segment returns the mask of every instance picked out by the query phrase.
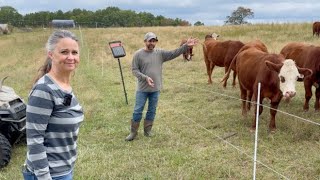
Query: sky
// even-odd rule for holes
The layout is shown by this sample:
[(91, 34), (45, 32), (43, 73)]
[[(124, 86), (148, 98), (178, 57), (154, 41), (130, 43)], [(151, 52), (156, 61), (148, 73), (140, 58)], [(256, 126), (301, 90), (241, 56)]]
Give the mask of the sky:
[(228, 16), (240, 6), (251, 9), (255, 17), (245, 20), (251, 23), (282, 23), (305, 22), (311, 22), (320, 20), (320, 0), (0, 0), (0, 6), (10, 6), (16, 9), (20, 14), (24, 15), (28, 13), (43, 11), (47, 11), (54, 12), (61, 9), (64, 12), (78, 8), (93, 11), (106, 8), (111, 6), (120, 8), (122, 10), (131, 10), (137, 12), (147, 12), (156, 16), (161, 15), (167, 18), (177, 18), (188, 21), (192, 24), (199, 21), (208, 26), (219, 25), (223, 25)]

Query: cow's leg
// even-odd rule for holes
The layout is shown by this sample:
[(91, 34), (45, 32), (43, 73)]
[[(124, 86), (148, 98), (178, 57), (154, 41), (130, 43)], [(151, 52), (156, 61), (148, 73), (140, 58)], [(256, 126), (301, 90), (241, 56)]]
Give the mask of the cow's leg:
[[(227, 80), (225, 80), (223, 84), (223, 87), (226, 88), (227, 82)], [(227, 65), (226, 67), (225, 65), (225, 75), (227, 73), (228, 69)]]
[(251, 101), (252, 103), (251, 99), (252, 101), (253, 92), (252, 91), (248, 91), (247, 104), (247, 108), (249, 112), (251, 108)]
[(319, 111), (319, 107), (320, 109), (319, 104), (320, 92), (320, 88), (316, 88), (315, 94), (316, 98), (314, 107), (316, 111)]
[(233, 71), (233, 79), (232, 86), (235, 87), (236, 83), (236, 75), (237, 75), (236, 71)]
[(187, 58), (187, 54), (185, 53), (183, 53), (183, 59), (185, 60), (189, 60)]
[(215, 65), (212, 61), (210, 64), (210, 84), (212, 84), (212, 76), (213, 70), (215, 66)]
[(306, 80), (305, 78), (304, 82), (305, 92), (305, 99), (304, 108), (303, 106), (304, 111), (308, 111), (309, 109), (309, 102), (312, 96), (312, 85), (309, 80)]
[(271, 133), (275, 133), (276, 129), (275, 117), (277, 112), (278, 106), (279, 105), (281, 100), (283, 96), (281, 92), (277, 92), (279, 93), (277, 94), (270, 99), (271, 100), (270, 105), (271, 109), (270, 107), (270, 114), (269, 131)]
[(271, 102), (270, 117), (269, 128), (269, 132), (271, 133), (275, 133), (276, 131), (276, 127), (275, 118), (277, 111), (278, 106), (281, 100), (281, 97), (279, 100), (275, 102)]
[(247, 90), (243, 87), (240, 85), (240, 90), (242, 102), (242, 115), (245, 116), (247, 115), (247, 109), (246, 105), (247, 95)]
[(212, 84), (211, 73), (210, 65), (211, 67), (210, 63), (211, 64), (209, 60), (207, 59), (205, 59), (206, 68), (207, 70), (208, 80), (208, 84)]

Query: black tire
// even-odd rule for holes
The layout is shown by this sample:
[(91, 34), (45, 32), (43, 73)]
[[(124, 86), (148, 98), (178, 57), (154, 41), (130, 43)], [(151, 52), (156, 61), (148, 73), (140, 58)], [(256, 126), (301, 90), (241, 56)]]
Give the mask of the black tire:
[(0, 169), (6, 166), (9, 162), (11, 158), (11, 145), (7, 138), (2, 134), (0, 132)]

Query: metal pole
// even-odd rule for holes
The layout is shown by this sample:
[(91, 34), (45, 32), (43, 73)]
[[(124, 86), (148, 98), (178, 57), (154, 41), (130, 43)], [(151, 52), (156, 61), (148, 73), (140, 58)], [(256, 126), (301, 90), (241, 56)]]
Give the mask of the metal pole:
[(255, 139), (254, 156), (254, 163), (253, 176), (253, 180), (256, 180), (256, 167), (257, 153), (257, 149), (258, 133), (258, 128), (259, 118), (259, 114), (260, 98), (260, 94), (261, 84), (259, 81), (258, 86), (257, 104), (256, 119)]
[(118, 62), (120, 70), (122, 82), (125, 96), (126, 102), (126, 104), (128, 104), (127, 95), (124, 82), (122, 71), (119, 57), (118, 60)]

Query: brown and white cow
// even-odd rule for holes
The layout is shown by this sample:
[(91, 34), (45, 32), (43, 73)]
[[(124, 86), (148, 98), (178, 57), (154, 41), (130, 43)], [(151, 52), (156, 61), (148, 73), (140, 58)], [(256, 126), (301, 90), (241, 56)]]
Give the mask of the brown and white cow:
[(320, 22), (314, 22), (313, 25), (312, 29), (313, 27), (313, 36), (315, 36), (315, 35), (319, 37), (320, 33)]
[[(212, 78), (211, 78), (213, 70), (215, 66), (221, 67), (225, 67), (225, 72), (228, 70), (233, 58), (244, 45), (241, 41), (236, 41), (232, 40), (222, 41), (215, 40), (214, 38), (209, 38), (207, 36), (203, 44), (203, 49), (204, 59), (206, 66), (208, 78), (208, 84), (212, 84)], [(232, 85), (235, 86), (236, 73), (234, 68), (233, 70), (234, 70), (233, 78), (234, 76)], [(227, 82), (223, 83), (223, 87), (226, 87)]]
[[(251, 46), (242, 51), (237, 54), (232, 63), (236, 63), (236, 69), (238, 76), (242, 102), (242, 114), (246, 116), (248, 109), (248, 105), (245, 103), (249, 100), (246, 98), (252, 96), (252, 101), (257, 103), (258, 95), (258, 83), (261, 82), (260, 100), (259, 104), (262, 104), (264, 98), (270, 99), (270, 115), (269, 130), (273, 133), (276, 129), (275, 118), (278, 106), (282, 98), (289, 99), (296, 95), (295, 85), (297, 80), (302, 74), (305, 76), (310, 75), (312, 71), (305, 68), (298, 68), (293, 60), (289, 59), (285, 59), (281, 54), (271, 54), (253, 46)], [(256, 119), (254, 117), (251, 130), (255, 130), (256, 123)], [(260, 106), (259, 115), (261, 115), (264, 106)], [(230, 73), (230, 69), (229, 71), (226, 73)]]
[(312, 75), (304, 78), (305, 97), (305, 101), (303, 109), (306, 111), (310, 110), (309, 109), (309, 102), (312, 96), (312, 86), (315, 86), (316, 90), (315, 89), (315, 94), (316, 98), (314, 106), (315, 110), (318, 111), (320, 110), (319, 102), (320, 96), (320, 47), (308, 44), (297, 42), (292, 42), (287, 44), (287, 45), (283, 47), (280, 53), (284, 55), (286, 58), (290, 58), (294, 60), (296, 63), (298, 67), (307, 68), (311, 69), (314, 73)]
[(212, 39), (217, 40), (218, 38), (219, 36), (220, 38), (220, 35), (215, 33), (211, 33), (213, 34), (209, 34), (205, 36), (205, 40)]

